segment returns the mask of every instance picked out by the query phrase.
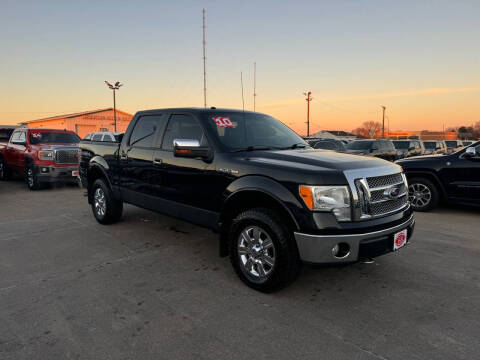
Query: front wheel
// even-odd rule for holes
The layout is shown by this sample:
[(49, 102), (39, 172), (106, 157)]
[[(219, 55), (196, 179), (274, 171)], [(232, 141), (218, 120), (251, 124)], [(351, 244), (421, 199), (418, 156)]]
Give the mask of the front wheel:
[(295, 279), (300, 269), (300, 262), (297, 249), (292, 237), (292, 233), (284, 224), (279, 216), (272, 209), (256, 208), (241, 213), (233, 220), (229, 235), (229, 249), (231, 263), (240, 279), (248, 286), (263, 292), (272, 292), (285, 286)]
[(3, 181), (8, 180), (9, 176), (9, 170), (3, 159), (4, 158), (0, 158), (0, 181)]
[(26, 166), (25, 173), (25, 179), (27, 186), (30, 190), (37, 190), (41, 188), (41, 184), (39, 181), (33, 165), (31, 164), (30, 164)]
[(430, 180), (423, 178), (413, 178), (409, 180), (409, 188), (408, 186), (409, 194), (409, 200), (412, 207), (414, 211), (424, 212), (429, 211), (436, 207), (439, 201), (439, 194), (437, 188)]
[(97, 179), (93, 184), (91, 190), (92, 198), (91, 204), (93, 213), (97, 221), (102, 224), (111, 224), (119, 221), (122, 215), (123, 209), (123, 202), (114, 199), (113, 193), (110, 188), (103, 179)]

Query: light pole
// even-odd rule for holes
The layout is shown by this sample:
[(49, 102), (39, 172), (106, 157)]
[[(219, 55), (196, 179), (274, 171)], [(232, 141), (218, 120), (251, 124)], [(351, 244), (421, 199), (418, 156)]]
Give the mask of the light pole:
[(307, 106), (307, 123), (306, 121), (307, 127), (307, 137), (311, 136), (310, 135), (310, 102), (312, 101), (311, 92), (312, 91), (308, 91), (308, 92), (305, 93), (305, 92), (302, 94), (306, 96)]
[(386, 108), (385, 106), (381, 106), (383, 110), (382, 121), (382, 137), (384, 140), (385, 136), (385, 112)]
[(105, 81), (105, 84), (113, 91), (113, 95), (114, 113), (114, 129), (115, 133), (117, 131), (116, 112), (116, 105), (115, 90), (119, 90), (119, 88), (124, 84), (122, 84), (118, 81), (113, 85), (112, 85), (107, 81)]

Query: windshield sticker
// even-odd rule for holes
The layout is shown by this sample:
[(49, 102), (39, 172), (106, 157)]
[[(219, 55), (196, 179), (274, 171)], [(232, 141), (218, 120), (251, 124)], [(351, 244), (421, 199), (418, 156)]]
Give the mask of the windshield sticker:
[(226, 128), (234, 128), (237, 126), (227, 117), (215, 117), (211, 118), (213, 119), (217, 126), (217, 127)]
[(32, 137), (37, 138), (41, 138), (42, 134), (41, 136), (41, 133), (32, 133), (32, 135), (31, 133)]

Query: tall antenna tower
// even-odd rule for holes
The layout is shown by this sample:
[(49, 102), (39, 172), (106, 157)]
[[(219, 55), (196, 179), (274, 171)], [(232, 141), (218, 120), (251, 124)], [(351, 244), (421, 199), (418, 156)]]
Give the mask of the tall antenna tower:
[(204, 105), (205, 109), (207, 107), (206, 88), (206, 49), (205, 30), (206, 29), (205, 22), (205, 9), (204, 7), (202, 11), (203, 27), (203, 42), (202, 40), (203, 48), (203, 83), (204, 87), (203, 91), (204, 95)]
[(243, 82), (243, 74), (241, 71), (241, 80), (240, 78), (241, 82), (241, 86), (242, 98), (242, 106), (244, 112), (245, 110), (244, 93)]
[(253, 110), (256, 111), (256, 95), (257, 97), (256, 90), (256, 62), (254, 62), (254, 84), (253, 101)]

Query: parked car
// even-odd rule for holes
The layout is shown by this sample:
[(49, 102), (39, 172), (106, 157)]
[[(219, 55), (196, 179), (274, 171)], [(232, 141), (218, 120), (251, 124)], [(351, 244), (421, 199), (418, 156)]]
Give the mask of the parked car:
[(382, 160), (313, 149), (295, 133), (276, 119), (264, 114), (226, 109), (204, 109), (178, 108), (136, 112), (119, 144), (82, 141), (80, 145), (82, 153), (80, 172), (94, 216), (100, 224), (109, 224), (120, 220), (124, 203), (128, 203), (207, 227), (219, 233), (219, 249), (221, 256), (230, 256), (231, 263), (241, 280), (254, 289), (267, 292), (283, 287), (296, 277), (301, 261), (312, 263), (348, 263), (390, 252), (405, 244), (413, 233), (414, 219), (408, 202), (405, 178), (399, 166)]
[(394, 140), (393, 143), (397, 152), (397, 159), (409, 157), (422, 155), (425, 153), (425, 149), (421, 141), (414, 139), (409, 140)]
[(438, 154), (445, 154), (446, 152), (446, 145), (443, 140), (424, 140), (422, 142), (425, 149), (424, 155)]
[(18, 126), (4, 125), (0, 125), (0, 144), (4, 144), (8, 143), (9, 139), (10, 139), (11, 135), (16, 128), (18, 128)]
[(331, 139), (321, 139), (317, 141), (312, 145), (311, 146), (315, 149), (319, 149), (330, 150), (338, 152), (345, 153), (346, 152), (346, 148), (343, 142), (339, 140)]
[(80, 138), (73, 132), (64, 130), (45, 129), (18, 128), (13, 131), (8, 143), (4, 144), (0, 143), (0, 180), (7, 180), (12, 171), (24, 176), (29, 189), (34, 190), (39, 189), (44, 183), (61, 182), (74, 182), (78, 179), (79, 155), (78, 143), (80, 142)]
[(119, 140), (119, 136), (122, 134), (119, 132), (94, 132), (86, 135), (83, 140), (98, 141), (114, 142), (118, 142)]
[(395, 162), (402, 167), (408, 179), (409, 189), (409, 199), (413, 209), (417, 211), (428, 211), (436, 207), (440, 200), (445, 200), (455, 203), (460, 203), (480, 205), (480, 142), (476, 142), (470, 147), (462, 149), (452, 154), (437, 156), (425, 156), (400, 160)]
[(459, 150), (464, 147), (464, 146), (461, 140), (447, 140), (443, 141), (445, 142), (447, 148), (446, 151), (447, 154), (451, 154)]
[(375, 140), (356, 140), (346, 145), (347, 153), (351, 154), (372, 156), (380, 158), (387, 160), (392, 161), (396, 160), (397, 152), (391, 140), (377, 139)]

